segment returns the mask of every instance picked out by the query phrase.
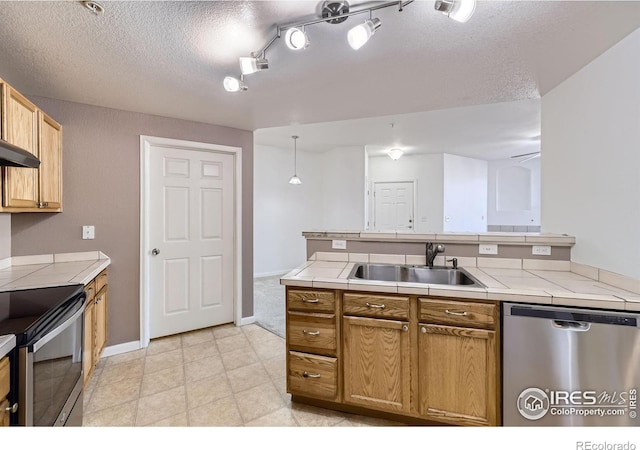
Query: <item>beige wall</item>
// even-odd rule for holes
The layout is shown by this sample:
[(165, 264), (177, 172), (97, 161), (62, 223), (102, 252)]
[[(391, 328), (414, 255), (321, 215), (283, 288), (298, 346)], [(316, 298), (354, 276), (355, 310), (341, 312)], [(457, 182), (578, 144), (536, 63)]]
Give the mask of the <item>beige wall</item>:
[[(29, 97), (33, 102), (63, 125), (63, 153), (64, 211), (58, 214), (28, 213), (12, 214), (12, 256), (49, 253), (100, 250), (111, 257), (109, 309), (110, 332), (108, 346), (139, 340), (139, 259), (140, 135), (146, 135), (242, 147), (243, 207), (242, 249), (243, 253), (243, 300), (242, 317), (253, 316), (253, 133), (249, 131), (123, 111), (37, 97)], [(81, 225), (95, 225), (95, 240), (81, 240)]]

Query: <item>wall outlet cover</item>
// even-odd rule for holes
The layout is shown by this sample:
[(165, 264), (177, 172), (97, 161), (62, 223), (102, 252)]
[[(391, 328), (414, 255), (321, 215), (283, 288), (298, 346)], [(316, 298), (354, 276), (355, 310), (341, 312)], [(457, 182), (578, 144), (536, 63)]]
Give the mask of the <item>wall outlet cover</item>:
[(498, 245), (496, 244), (480, 244), (479, 247), (479, 254), (488, 255), (497, 255), (498, 253)]
[(86, 240), (87, 239), (94, 239), (95, 237), (95, 226), (83, 226), (82, 229), (82, 239)]
[(346, 240), (332, 240), (332, 249), (346, 249)]
[(551, 254), (551, 246), (538, 246), (534, 245), (533, 247), (532, 245), (532, 255), (537, 255), (550, 256)]

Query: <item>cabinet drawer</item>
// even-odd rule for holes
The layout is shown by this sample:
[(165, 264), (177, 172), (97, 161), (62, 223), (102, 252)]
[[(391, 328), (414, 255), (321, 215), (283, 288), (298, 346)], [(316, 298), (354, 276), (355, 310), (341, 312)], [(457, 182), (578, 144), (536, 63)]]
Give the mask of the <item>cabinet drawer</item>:
[(294, 395), (299, 395), (330, 400), (335, 400), (338, 392), (337, 385), (338, 376), (337, 375), (337, 359), (335, 358), (290, 351), (288, 355), (288, 369), (287, 380), (288, 392)]
[(10, 387), (9, 381), (10, 375), (10, 371), (9, 358), (5, 356), (0, 361), (0, 399), (4, 399), (8, 395)]
[(289, 312), (286, 335), (290, 347), (299, 350), (334, 355), (336, 354), (336, 330), (335, 315), (331, 314), (316, 314)]
[(287, 310), (294, 310), (312, 312), (335, 312), (335, 304), (336, 300), (334, 291), (305, 290), (301, 289), (289, 289), (287, 293)]
[(419, 298), (419, 318), (421, 322), (430, 323), (485, 328), (494, 328), (497, 320), (497, 309), (496, 304), (480, 303), (452, 300)]
[(99, 292), (106, 284), (107, 286), (108, 278), (107, 269), (105, 269), (95, 278), (96, 288), (96, 292)]
[(345, 293), (343, 297), (343, 314), (359, 316), (388, 318), (407, 319), (409, 315), (409, 297), (399, 297), (379, 295)]
[(86, 303), (87, 305), (91, 303), (94, 300), (96, 292), (95, 280), (92, 280), (91, 282), (86, 285), (84, 289), (86, 293)]

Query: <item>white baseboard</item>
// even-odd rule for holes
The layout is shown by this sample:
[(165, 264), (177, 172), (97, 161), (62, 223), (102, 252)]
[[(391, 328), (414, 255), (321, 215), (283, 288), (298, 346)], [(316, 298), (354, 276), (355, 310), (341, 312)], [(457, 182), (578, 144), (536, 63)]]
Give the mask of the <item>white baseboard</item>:
[(253, 316), (249, 316), (251, 317), (247, 317), (241, 318), (240, 322), (238, 325), (238, 326), (242, 326), (255, 323), (255, 317)]
[(107, 357), (138, 350), (142, 348), (140, 341), (138, 340), (106, 347), (102, 353), (101, 357)]
[(268, 272), (258, 273), (254, 273), (254, 278), (271, 277), (271, 276), (282, 275), (286, 274), (292, 270), (293, 269), (288, 269), (290, 270), (281, 270)]

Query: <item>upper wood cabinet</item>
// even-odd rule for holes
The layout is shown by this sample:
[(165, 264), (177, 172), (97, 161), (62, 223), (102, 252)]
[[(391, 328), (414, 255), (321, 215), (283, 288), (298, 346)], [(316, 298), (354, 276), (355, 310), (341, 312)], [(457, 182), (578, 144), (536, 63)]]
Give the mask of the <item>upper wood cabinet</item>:
[(2, 202), (0, 212), (61, 212), (62, 208), (62, 126), (55, 121), (8, 84), (0, 80), (2, 123), (1, 131), (3, 139), (28, 151), (38, 157), (41, 162), (39, 169), (10, 167), (2, 167)]

